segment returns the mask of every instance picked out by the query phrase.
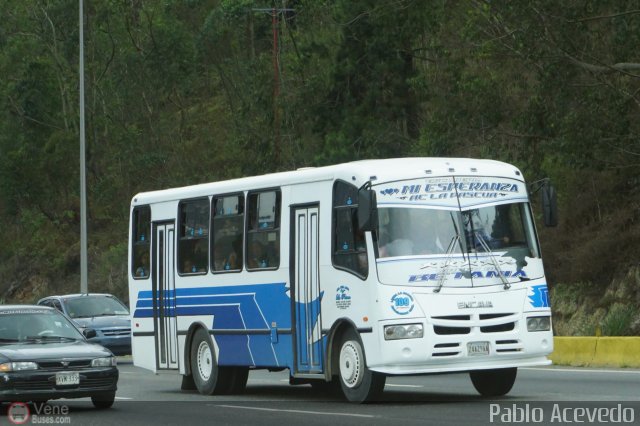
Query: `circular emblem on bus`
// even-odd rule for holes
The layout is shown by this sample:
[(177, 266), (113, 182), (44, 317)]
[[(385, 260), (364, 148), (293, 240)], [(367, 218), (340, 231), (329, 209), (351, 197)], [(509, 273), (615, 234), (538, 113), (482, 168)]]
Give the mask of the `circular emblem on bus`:
[(404, 292), (398, 292), (392, 296), (391, 301), (391, 307), (394, 312), (400, 315), (406, 315), (410, 313), (414, 308), (414, 300), (412, 296), (408, 293)]

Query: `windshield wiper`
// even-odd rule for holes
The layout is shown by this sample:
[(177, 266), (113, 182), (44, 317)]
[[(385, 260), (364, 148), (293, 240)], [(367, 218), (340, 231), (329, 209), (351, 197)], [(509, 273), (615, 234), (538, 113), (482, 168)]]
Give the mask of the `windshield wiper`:
[(455, 235), (451, 240), (449, 244), (445, 255), (446, 259), (444, 264), (439, 273), (437, 286), (434, 290), (435, 294), (439, 292), (443, 286), (448, 272), (448, 267), (451, 261), (452, 257), (451, 255), (453, 252), (456, 244), (460, 239), (459, 235)]
[(464, 249), (462, 245), (462, 242), (456, 221), (452, 212), (450, 212), (450, 215), (455, 232), (455, 236), (451, 240), (449, 244), (445, 255), (446, 259), (444, 264), (439, 273), (437, 286), (434, 290), (435, 293), (439, 293), (445, 282), (448, 271), (448, 267), (451, 262), (452, 254), (455, 249), (456, 243), (458, 243), (462, 255), (463, 261), (466, 261)]
[(16, 343), (20, 341), (17, 339), (4, 338), (0, 338), (0, 343)]
[(485, 251), (489, 256), (504, 286), (503, 289), (508, 290), (511, 286), (501, 269), (497, 260), (494, 254), (482, 236), (479, 232), (475, 231), (474, 234), (481, 245)]

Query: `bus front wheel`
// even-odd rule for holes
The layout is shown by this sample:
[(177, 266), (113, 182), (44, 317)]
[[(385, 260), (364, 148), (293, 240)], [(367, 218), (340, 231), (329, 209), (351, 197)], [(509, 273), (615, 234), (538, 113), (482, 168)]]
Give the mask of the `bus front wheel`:
[(226, 393), (231, 386), (233, 377), (231, 369), (218, 366), (214, 348), (208, 333), (205, 329), (200, 328), (195, 333), (193, 337), (190, 353), (191, 368), (194, 382), (196, 387), (201, 394), (207, 395)]
[(367, 368), (365, 356), (361, 341), (358, 334), (351, 328), (345, 334), (341, 343), (339, 355), (339, 378), (342, 390), (345, 396), (348, 401), (361, 403), (371, 401), (381, 394), (384, 388), (386, 378), (384, 375), (372, 371)]
[(470, 377), (474, 387), (481, 395), (489, 397), (502, 396), (508, 393), (514, 385), (517, 373), (517, 368), (506, 368), (502, 369), (480, 370), (470, 371)]

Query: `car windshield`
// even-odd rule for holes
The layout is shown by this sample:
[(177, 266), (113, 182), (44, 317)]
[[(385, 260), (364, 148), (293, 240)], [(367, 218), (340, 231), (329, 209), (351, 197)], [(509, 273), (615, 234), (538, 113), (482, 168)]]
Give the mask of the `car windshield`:
[(103, 296), (84, 296), (65, 300), (68, 315), (72, 318), (83, 318), (100, 316), (129, 315), (129, 311), (123, 304), (113, 297)]
[(71, 324), (69, 320), (59, 313), (55, 311), (48, 311), (30, 310), (21, 310), (0, 312), (0, 344), (18, 342), (22, 342), (37, 339), (48, 339), (52, 340), (67, 339), (83, 339), (82, 334)]
[(473, 253), (491, 251), (505, 252), (509, 256), (517, 258), (532, 257), (539, 257), (532, 220), (526, 203), (510, 203), (462, 211), (440, 210), (429, 208), (403, 207), (379, 208), (378, 258), (401, 256), (434, 255), (449, 253)]

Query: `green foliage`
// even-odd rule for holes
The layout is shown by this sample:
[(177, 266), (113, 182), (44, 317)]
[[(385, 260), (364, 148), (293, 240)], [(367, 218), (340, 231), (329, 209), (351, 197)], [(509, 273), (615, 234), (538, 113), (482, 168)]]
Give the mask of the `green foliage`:
[(625, 336), (633, 334), (631, 328), (633, 320), (637, 312), (637, 308), (627, 305), (619, 303), (614, 303), (609, 309), (606, 315), (602, 320), (602, 334), (608, 336)]
[[(604, 289), (625, 280), (640, 256), (640, 185), (637, 159), (640, 154), (640, 77), (633, 65), (640, 36), (640, 15), (632, 3), (588, 0), (570, 4), (541, 0), (526, 2), (443, 2), (351, 0), (289, 0), (275, 4), (295, 10), (279, 13), (274, 27), (271, 4), (252, 0), (168, 0), (160, 2), (106, 0), (85, 3), (85, 85), (91, 272), (99, 286), (123, 293), (126, 274), (125, 242), (130, 200), (136, 192), (371, 157), (424, 156), (486, 157), (510, 162), (522, 169), (529, 181), (551, 176), (558, 189), (562, 220), (558, 230), (539, 229), (550, 283), (594, 283), (580, 287), (602, 299), (591, 314), (571, 299), (582, 300), (580, 291), (559, 296), (559, 323), (589, 334), (601, 319), (625, 318), (622, 308), (607, 309), (622, 301)], [(0, 236), (0, 265), (8, 300), (21, 287), (37, 286), (43, 291), (75, 281), (78, 271), (78, 29), (76, 0), (31, 1), (6, 0), (0, 10), (0, 212), (5, 231)]]

